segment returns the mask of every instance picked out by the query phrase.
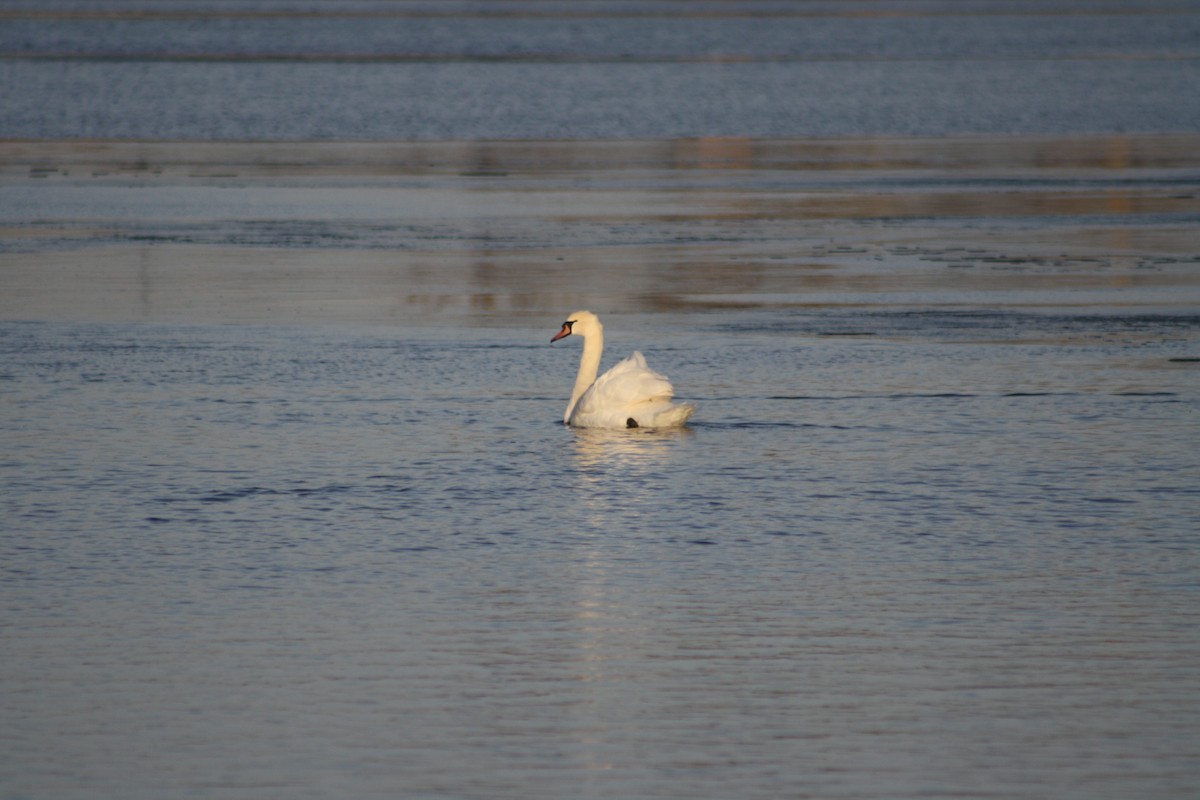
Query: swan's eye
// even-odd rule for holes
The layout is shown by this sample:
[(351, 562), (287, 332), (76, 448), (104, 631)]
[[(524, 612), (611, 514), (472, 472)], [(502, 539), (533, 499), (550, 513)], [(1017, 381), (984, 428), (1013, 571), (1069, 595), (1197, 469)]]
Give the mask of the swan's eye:
[(575, 324), (575, 320), (569, 320), (564, 323), (564, 325), (569, 329)]

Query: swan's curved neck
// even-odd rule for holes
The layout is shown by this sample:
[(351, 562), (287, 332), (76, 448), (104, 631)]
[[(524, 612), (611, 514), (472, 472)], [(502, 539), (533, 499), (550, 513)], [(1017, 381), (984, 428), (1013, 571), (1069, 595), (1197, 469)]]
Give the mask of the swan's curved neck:
[(564, 423), (568, 422), (575, 407), (580, 398), (595, 381), (598, 373), (603, 347), (603, 327), (597, 323), (594, 330), (584, 337), (584, 342), (579, 369), (571, 398), (564, 416)]

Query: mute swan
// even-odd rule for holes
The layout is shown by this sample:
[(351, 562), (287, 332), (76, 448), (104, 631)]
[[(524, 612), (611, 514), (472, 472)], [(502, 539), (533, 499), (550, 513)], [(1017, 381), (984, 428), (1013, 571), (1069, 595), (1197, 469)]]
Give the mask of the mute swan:
[(635, 352), (597, 378), (603, 347), (603, 327), (596, 315), (588, 311), (577, 311), (570, 315), (558, 334), (551, 339), (551, 343), (573, 334), (584, 338), (582, 357), (571, 398), (562, 421), (570, 426), (589, 428), (658, 428), (682, 426), (695, 411), (694, 405), (671, 403), (675, 391), (666, 377), (650, 369), (641, 353)]

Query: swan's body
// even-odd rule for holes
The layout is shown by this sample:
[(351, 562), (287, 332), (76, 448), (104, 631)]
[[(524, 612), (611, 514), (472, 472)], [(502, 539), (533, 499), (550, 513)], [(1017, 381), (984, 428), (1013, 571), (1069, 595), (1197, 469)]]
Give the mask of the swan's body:
[(661, 428), (682, 426), (695, 411), (694, 405), (673, 403), (674, 388), (666, 377), (649, 368), (643, 355), (637, 351), (597, 378), (603, 347), (603, 328), (597, 316), (587, 311), (578, 311), (570, 315), (552, 342), (573, 334), (584, 338), (583, 352), (574, 388), (563, 419), (564, 423), (575, 427), (596, 428)]

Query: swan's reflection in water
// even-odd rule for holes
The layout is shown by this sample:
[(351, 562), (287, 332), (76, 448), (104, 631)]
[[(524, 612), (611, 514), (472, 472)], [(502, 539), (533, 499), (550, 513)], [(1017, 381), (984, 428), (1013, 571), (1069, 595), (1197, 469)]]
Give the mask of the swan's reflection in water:
[(651, 472), (667, 463), (678, 449), (679, 444), (694, 435), (689, 427), (658, 430), (646, 429), (612, 430), (604, 429), (573, 429), (575, 460), (582, 475), (592, 475), (610, 470), (629, 470), (634, 473)]
[(601, 530), (630, 525), (635, 522), (641, 511), (666, 486), (672, 465), (693, 433), (686, 427), (666, 430), (625, 430), (573, 429), (576, 485), (581, 490), (579, 498), (584, 508), (588, 527)]
[(643, 675), (630, 669), (647, 652), (673, 651), (669, 623), (664, 633), (663, 598), (653, 587), (664, 586), (660, 553), (673, 534), (671, 516), (662, 514), (660, 509), (694, 435), (687, 428), (658, 431), (644, 430), (570, 429), (574, 480), (565, 503), (570, 503), (582, 537), (576, 558), (564, 567), (570, 570), (576, 649), (572, 659), (573, 676), (581, 701), (572, 705), (573, 724), (571, 732), (577, 757), (588, 775), (604, 775), (620, 760), (622, 747), (612, 742), (612, 720), (639, 715), (647, 694), (655, 694)]
[(648, 525), (662, 527), (665, 518), (659, 512), (644, 518), (642, 513), (659, 509), (657, 505), (671, 485), (676, 462), (681, 459), (693, 434), (687, 427), (665, 430), (641, 430), (573, 429), (574, 486), (578, 489), (573, 499), (584, 532), (597, 533), (619, 531), (637, 538), (655, 533)]

